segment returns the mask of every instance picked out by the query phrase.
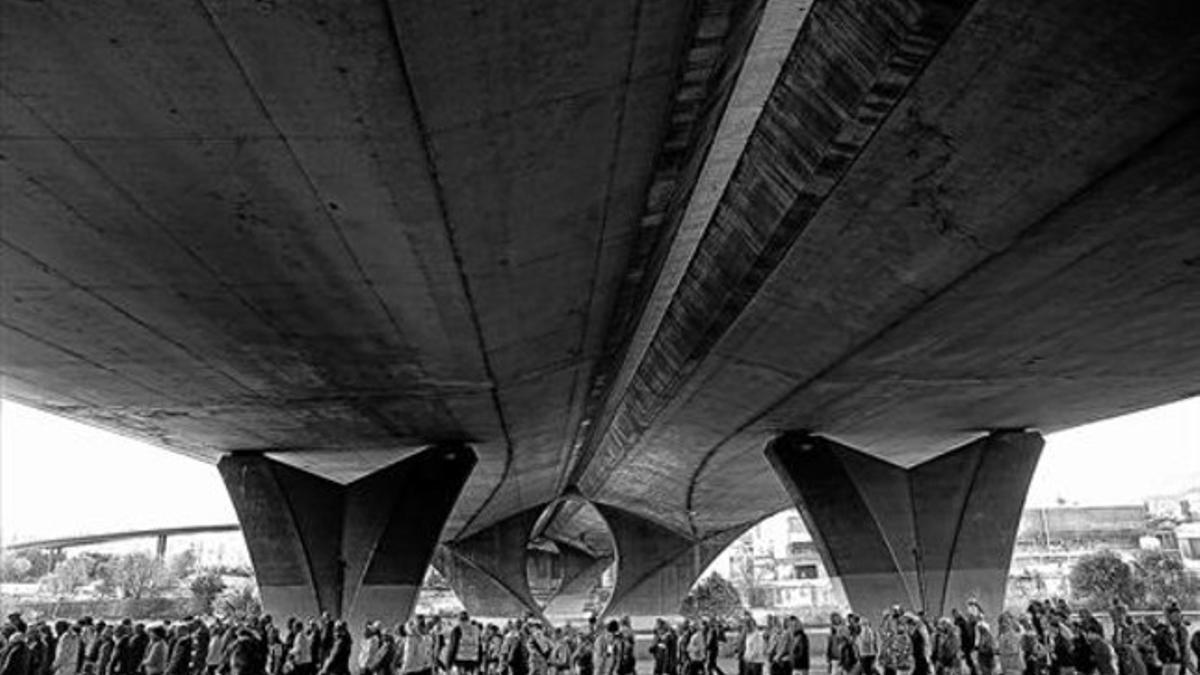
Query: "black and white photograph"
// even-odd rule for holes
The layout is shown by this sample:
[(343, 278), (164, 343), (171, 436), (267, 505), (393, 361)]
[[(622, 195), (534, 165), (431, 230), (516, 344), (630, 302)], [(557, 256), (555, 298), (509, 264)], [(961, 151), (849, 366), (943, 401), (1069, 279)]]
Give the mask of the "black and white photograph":
[(1200, 0), (0, 0), (0, 675), (1200, 675)]

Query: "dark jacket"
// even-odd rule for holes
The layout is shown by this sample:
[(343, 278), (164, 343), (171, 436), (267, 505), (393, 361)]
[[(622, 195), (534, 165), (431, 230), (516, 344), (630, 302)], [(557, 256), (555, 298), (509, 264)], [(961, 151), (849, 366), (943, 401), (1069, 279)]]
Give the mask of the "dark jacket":
[(132, 675), (136, 672), (139, 662), (134, 660), (132, 638), (128, 634), (116, 640), (114, 647), (114, 651), (110, 667), (110, 675)]
[(30, 652), (28, 646), (21, 639), (13, 639), (4, 649), (0, 657), (0, 675), (28, 675), (29, 661)]
[(668, 629), (660, 633), (655, 633), (655, 640), (650, 649), (654, 657), (655, 664), (654, 669), (655, 675), (674, 674), (677, 669), (678, 638), (674, 631)]
[(192, 636), (192, 655), (191, 662), (189, 667), (192, 675), (199, 675), (205, 671), (210, 636), (207, 628), (201, 627)]
[(634, 654), (634, 637), (621, 632), (614, 642), (614, 654), (615, 672), (619, 675), (632, 675), (636, 666), (636, 658)]
[(148, 634), (144, 632), (140, 633), (135, 632), (130, 639), (130, 657), (133, 665), (132, 669), (126, 672), (131, 673), (137, 673), (145, 656), (146, 651), (150, 642), (150, 638)]
[(1164, 664), (1181, 663), (1180, 652), (1174, 632), (1167, 626), (1163, 624), (1159, 624), (1156, 628), (1153, 636), (1152, 641), (1160, 661)]
[(97, 650), (96, 671), (96, 675), (110, 675), (112, 665), (114, 650), (114, 643), (113, 639), (102, 638), (98, 639), (99, 645)]
[(192, 660), (192, 642), (190, 636), (184, 636), (177, 639), (171, 648), (168, 663), (167, 671), (168, 675), (190, 675)]
[(319, 632), (319, 639), (316, 641), (319, 646), (319, 655), (318, 662), (323, 664), (331, 654), (335, 643), (334, 626), (333, 622), (327, 622), (320, 625)]
[(810, 666), (810, 650), (808, 636), (802, 628), (793, 632), (791, 644), (791, 662), (793, 670), (809, 670)]
[(525, 675), (529, 672), (528, 661), (528, 653), (525, 643), (525, 639), (518, 639), (511, 645), (511, 649), (506, 657), (509, 675)]
[(350, 671), (349, 664), (352, 648), (352, 639), (347, 636), (339, 636), (334, 639), (331, 649), (322, 666), (321, 675), (349, 675)]
[(45, 650), (45, 657), (41, 665), (41, 671), (36, 675), (52, 675), (55, 656), (57, 648), (57, 639), (51, 634), (43, 633), (42, 640)]
[(28, 671), (29, 675), (42, 675), (46, 669), (46, 662), (49, 657), (46, 648), (46, 644), (42, 639), (38, 638), (32, 640), (27, 643), (29, 650), (29, 660)]

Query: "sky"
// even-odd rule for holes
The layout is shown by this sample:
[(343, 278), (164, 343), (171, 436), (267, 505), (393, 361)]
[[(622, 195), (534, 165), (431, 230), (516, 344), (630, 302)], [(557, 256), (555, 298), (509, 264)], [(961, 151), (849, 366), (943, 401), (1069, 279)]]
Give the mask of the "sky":
[[(5, 401), (0, 401), (0, 541), (6, 542), (179, 525), (204, 525), (236, 522), (235, 514), (215, 466), (111, 433)], [(1150, 497), (1200, 488), (1200, 397), (1173, 404), (1049, 435), (1027, 499), (1026, 507), (1049, 506), (1062, 502), (1080, 505), (1133, 504)]]

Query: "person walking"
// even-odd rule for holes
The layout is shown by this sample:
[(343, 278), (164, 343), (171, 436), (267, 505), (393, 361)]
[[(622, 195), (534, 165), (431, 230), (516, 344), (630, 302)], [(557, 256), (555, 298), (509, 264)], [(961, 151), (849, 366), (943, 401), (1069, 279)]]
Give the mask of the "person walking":
[(59, 620), (55, 625), (57, 636), (57, 647), (53, 665), (54, 675), (77, 675), (82, 652), (82, 645), (79, 633), (66, 622)]
[(725, 642), (726, 638), (722, 624), (717, 620), (710, 618), (706, 620), (705, 641), (706, 652), (705, 671), (706, 675), (725, 675), (718, 664), (721, 643)]
[(745, 620), (744, 631), (744, 649), (742, 657), (743, 668), (746, 675), (764, 675), (764, 666), (767, 661), (767, 646), (765, 637), (759, 629), (756, 621), (751, 617)]
[[(574, 649), (573, 657), (574, 675), (595, 675), (594, 646), (595, 635), (594, 628), (594, 616), (589, 621), (589, 630), (585, 631), (578, 636), (578, 642)], [(676, 672), (669, 675), (678, 675)]]
[(50, 659), (43, 633), (39, 625), (33, 624), (23, 631), (29, 651), (29, 664), (27, 669), (28, 675), (44, 675), (47, 669), (47, 663)]
[(228, 633), (219, 621), (210, 629), (207, 649), (204, 658), (204, 670), (206, 675), (217, 675), (221, 669), (223, 657), (227, 645)]
[(790, 616), (792, 638), (790, 642), (791, 648), (791, 659), (792, 675), (808, 675), (810, 668), (810, 643), (802, 621), (797, 616)]
[(400, 675), (433, 675), (434, 659), (434, 650), (433, 639), (428, 634), (423, 621), (416, 619), (412, 619), (403, 627), (397, 627), (404, 632), (396, 651), (397, 661), (395, 671)]
[(370, 664), (376, 660), (381, 644), (380, 630), (378, 625), (369, 620), (364, 626), (363, 631), (363, 639), (361, 643), (357, 663), (359, 675), (369, 675), (371, 671)]
[(162, 626), (153, 626), (149, 632), (149, 642), (143, 659), (141, 663), (141, 670), (144, 675), (164, 675), (168, 665), (168, 649), (166, 641), (167, 634)]
[(237, 630), (233, 642), (227, 647), (228, 655), (228, 666), (230, 675), (265, 675), (266, 671), (267, 657), (265, 643), (257, 633), (249, 627), (243, 627)]
[[(556, 627), (551, 639), (550, 671), (551, 675), (570, 675), (572, 647), (569, 637), (561, 627)], [(487, 641), (485, 638), (485, 654)]]
[(458, 675), (475, 675), (480, 660), (482, 647), (481, 632), (477, 625), (471, 622), (468, 613), (464, 611), (459, 614), (457, 624), (451, 629), (448, 640), (446, 666), (458, 669)]
[(767, 635), (767, 656), (770, 675), (792, 675), (792, 662), (791, 645), (792, 635), (790, 625), (786, 619), (777, 616), (769, 623), (773, 624)]
[(133, 658), (132, 632), (129, 626), (123, 624), (116, 627), (114, 634), (114, 644), (110, 670), (111, 675), (135, 675), (141, 662)]
[(529, 669), (530, 675), (548, 675), (549, 667), (549, 661), (552, 651), (552, 646), (540, 623), (531, 621), (526, 623), (528, 635), (525, 640), (528, 653)]
[(287, 656), (292, 669), (292, 675), (315, 675), (317, 667), (317, 653), (319, 649), (319, 627), (316, 621), (310, 621), (296, 632)]
[(963, 655), (959, 635), (959, 631), (953, 619), (943, 617), (937, 621), (933, 647), (933, 664), (937, 675), (960, 675), (963, 664)]
[(848, 635), (847, 627), (840, 613), (832, 612), (829, 621), (830, 626), (828, 638), (826, 644), (826, 659), (829, 675), (843, 675), (841, 670), (842, 654)]
[(692, 631), (686, 646), (687, 663), (685, 675), (705, 675), (706, 643), (703, 629), (697, 629)]
[(169, 651), (167, 671), (167, 675), (190, 675), (192, 651), (192, 644), (189, 625), (182, 624), (175, 627), (174, 632), (175, 640), (169, 645)]
[(1175, 651), (1177, 658), (1170, 662), (1164, 662), (1164, 675), (1184, 675), (1185, 670), (1195, 675), (1196, 669), (1190, 665), (1189, 652), (1188, 628), (1183, 616), (1179, 602), (1171, 597), (1164, 608), (1165, 624), (1175, 643)]
[(1096, 675), (1117, 675), (1117, 662), (1115, 654), (1109, 643), (1104, 639), (1101, 625), (1098, 621), (1088, 622), (1084, 629), (1085, 638), (1091, 652)]
[(7, 638), (5, 646), (0, 654), (0, 675), (29, 675), (29, 661), (30, 651), (23, 633), (19, 631), (13, 626), (6, 626)]
[(205, 675), (208, 650), (211, 634), (206, 624), (200, 619), (193, 621), (191, 637), (192, 641), (191, 655), (191, 662), (189, 666), (190, 675)]
[(883, 675), (909, 675), (913, 668), (912, 642), (908, 630), (905, 626), (901, 607), (896, 605), (883, 613), (879, 630), (880, 644), (880, 653), (878, 665), (882, 669)]
[(911, 645), (913, 664), (912, 675), (931, 675), (931, 659), (930, 654), (931, 640), (925, 622), (916, 614), (912, 612), (906, 612), (903, 616), (903, 622), (908, 634)]
[(266, 671), (267, 675), (284, 675), (285, 664), (287, 655), (286, 648), (279, 631), (274, 625), (267, 628), (265, 636), (266, 650)]
[(855, 648), (857, 660), (856, 671), (862, 675), (876, 675), (876, 664), (880, 649), (878, 634), (866, 617), (855, 615)]
[(338, 621), (333, 624), (332, 630), (333, 640), (328, 653), (321, 667), (320, 675), (350, 675), (349, 663), (351, 658), (352, 640), (347, 624), (343, 621)]
[(653, 675), (676, 675), (677, 671), (678, 637), (663, 618), (658, 618), (655, 623), (654, 637), (650, 649), (654, 659)]
[(998, 634), (996, 638), (996, 649), (998, 662), (1001, 675), (1025, 675), (1026, 665), (1021, 628), (1011, 613), (1004, 612), (999, 615), (998, 626)]
[(96, 675), (111, 675), (112, 660), (115, 649), (115, 630), (114, 626), (106, 625), (100, 631), (97, 643), (96, 653), (95, 670)]

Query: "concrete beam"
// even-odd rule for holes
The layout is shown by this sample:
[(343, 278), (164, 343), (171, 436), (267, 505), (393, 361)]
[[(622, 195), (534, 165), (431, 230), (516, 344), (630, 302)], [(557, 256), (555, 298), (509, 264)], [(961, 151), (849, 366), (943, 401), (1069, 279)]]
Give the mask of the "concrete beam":
[(278, 616), (314, 616), (325, 610), (359, 625), (370, 618), (395, 623), (408, 618), (441, 531), (476, 461), (474, 453), (463, 445), (435, 446), (345, 486), (294, 468), (258, 454), (230, 454), (217, 464), (241, 523), (266, 611)]
[[(753, 130), (730, 138), (738, 152), (720, 167), (721, 187), (697, 193), (702, 202), (693, 211), (691, 227), (675, 234), (687, 259), (667, 257), (608, 393), (602, 412), (591, 427), (577, 484), (585, 495), (608, 500), (639, 500), (639, 508), (664, 500), (664, 492), (675, 491), (676, 503), (684, 505), (691, 475), (704, 454), (693, 453), (671, 465), (679, 481), (637, 482), (628, 475), (648, 470), (646, 462), (636, 462), (636, 450), (675, 401), (685, 396), (689, 381), (757, 295), (829, 195), (972, 4), (970, 0), (875, 1), (815, 2), (807, 14), (790, 13), (794, 34), (774, 35), (762, 45), (770, 56), (743, 76), (752, 78), (759, 73), (773, 78), (757, 110), (745, 110)], [(695, 527), (686, 507), (661, 512), (660, 518), (680, 527)]]
[(596, 506), (607, 522), (613, 537), (617, 561), (617, 579), (605, 613), (609, 615), (654, 616), (678, 615), (682, 601), (700, 574), (745, 528), (727, 530), (702, 539), (693, 539), (638, 515), (613, 506), (597, 503)]
[(544, 507), (538, 506), (521, 512), (464, 539), (448, 543), (441, 547), (435, 564), (451, 586), (466, 609), (471, 615), (497, 618), (518, 616), (530, 612), (540, 614), (541, 610), (531, 594), (526, 574), (526, 552), (531, 532)]
[(897, 603), (922, 609), (936, 617), (974, 596), (991, 612), (1002, 608), (1009, 564), (1025, 496), (1044, 443), (1041, 436), (1033, 432), (997, 432), (908, 469), (894, 465), (828, 439), (804, 433), (790, 433), (780, 436), (767, 447), (766, 455), (793, 498), (817, 544), (829, 573), (840, 579), (853, 608), (867, 617), (877, 617), (885, 608)]

